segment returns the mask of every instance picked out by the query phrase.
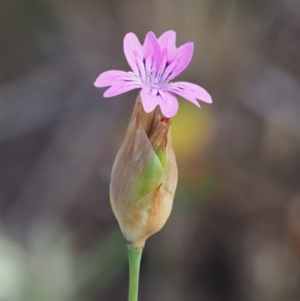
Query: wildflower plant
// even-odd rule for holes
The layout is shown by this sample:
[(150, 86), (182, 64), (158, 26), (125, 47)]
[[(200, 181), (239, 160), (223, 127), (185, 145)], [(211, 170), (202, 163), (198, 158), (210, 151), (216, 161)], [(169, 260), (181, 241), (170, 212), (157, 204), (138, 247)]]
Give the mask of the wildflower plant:
[(129, 301), (138, 301), (138, 283), (140, 262), (143, 249), (147, 238), (161, 229), (171, 213), (178, 177), (176, 161), (172, 146), (170, 126), (171, 118), (178, 112), (178, 102), (175, 93), (199, 107), (197, 99), (209, 103), (213, 102), (210, 96), (201, 86), (186, 82), (170, 82), (186, 68), (191, 60), (193, 53), (193, 43), (189, 42), (176, 49), (176, 35), (174, 31), (167, 31), (157, 39), (153, 32), (148, 32), (142, 46), (134, 33), (128, 33), (124, 39), (124, 53), (132, 71), (128, 72), (116, 70), (107, 71), (99, 75), (94, 84), (97, 88), (111, 86), (104, 92), (104, 97), (112, 97), (134, 89), (140, 89), (124, 141), (117, 155), (112, 169), (110, 189), (110, 199), (113, 211), (117, 219), (128, 246), (130, 272)]

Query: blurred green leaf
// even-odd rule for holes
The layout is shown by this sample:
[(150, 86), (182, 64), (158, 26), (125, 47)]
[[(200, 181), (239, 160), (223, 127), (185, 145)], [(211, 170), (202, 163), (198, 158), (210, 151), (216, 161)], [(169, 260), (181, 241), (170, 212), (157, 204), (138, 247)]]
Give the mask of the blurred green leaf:
[(101, 241), (89, 254), (85, 254), (84, 258), (82, 258), (75, 268), (76, 282), (76, 286), (81, 294), (87, 295), (102, 291), (110, 285), (124, 270), (127, 265), (127, 254), (126, 245), (119, 229), (117, 229), (107, 234), (106, 239)]

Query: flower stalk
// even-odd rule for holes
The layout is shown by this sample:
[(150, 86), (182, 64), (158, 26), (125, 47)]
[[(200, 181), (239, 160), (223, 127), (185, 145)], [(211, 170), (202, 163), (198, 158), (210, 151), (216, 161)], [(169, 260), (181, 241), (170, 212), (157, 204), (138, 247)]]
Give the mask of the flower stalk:
[(128, 301), (138, 301), (138, 296), (139, 280), (139, 276), (141, 259), (143, 248), (134, 248), (130, 245), (128, 245), (128, 249), (129, 269), (129, 288)]

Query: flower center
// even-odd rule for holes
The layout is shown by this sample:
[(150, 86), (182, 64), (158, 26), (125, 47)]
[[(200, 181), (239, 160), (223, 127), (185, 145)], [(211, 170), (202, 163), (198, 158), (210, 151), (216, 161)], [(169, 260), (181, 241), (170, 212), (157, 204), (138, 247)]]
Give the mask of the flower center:
[(169, 61), (166, 62), (164, 68), (153, 68), (153, 66), (152, 65), (147, 67), (145, 58), (143, 59), (143, 63), (145, 70), (146, 76), (145, 80), (144, 85), (149, 88), (153, 88), (158, 90), (162, 90), (164, 87), (166, 83), (168, 76), (165, 75), (165, 72), (167, 68), (170, 63)]

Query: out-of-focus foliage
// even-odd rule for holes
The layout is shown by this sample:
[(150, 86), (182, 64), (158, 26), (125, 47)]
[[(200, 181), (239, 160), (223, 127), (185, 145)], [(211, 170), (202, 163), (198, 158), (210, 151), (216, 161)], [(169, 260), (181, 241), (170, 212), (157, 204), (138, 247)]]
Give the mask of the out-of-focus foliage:
[(126, 248), (121, 243), (119, 233), (112, 231), (97, 245), (91, 250), (84, 255), (75, 254), (70, 235), (66, 230), (61, 227), (43, 224), (44, 225), (36, 225), (30, 235), (27, 248), (23, 247), (8, 237), (2, 230), (0, 238), (0, 269), (1, 291), (0, 300), (23, 301), (53, 300), (62, 301), (74, 300), (80, 296), (92, 296), (96, 292), (100, 292), (119, 276), (124, 268), (124, 264), (126, 257), (125, 252)]
[(112, 163), (124, 137), (137, 92), (132, 92), (110, 99), (103, 99), (103, 91), (93, 88), (94, 79), (103, 71), (114, 69), (129, 70), (122, 49), (123, 36), (130, 30), (142, 38), (151, 29), (158, 35), (171, 28), (177, 32), (178, 45), (192, 40), (195, 44), (195, 52), (191, 63), (178, 79), (197, 83), (209, 91), (215, 102), (211, 105), (202, 104), (201, 111), (181, 98), (179, 112), (172, 122), (173, 141), (179, 169), (179, 181), (172, 214), (163, 230), (148, 240), (142, 264), (140, 299), (144, 300), (271, 301), (294, 301), (300, 299), (300, 185), (300, 105), (299, 101), (300, 89), (300, 6), (298, 0), (202, 0), (155, 0), (151, 1), (117, 0), (56, 1), (15, 0), (0, 2), (0, 222), (0, 301), (50, 300), (61, 301), (125, 300), (127, 293), (127, 274), (126, 247), (110, 207), (108, 191)]

